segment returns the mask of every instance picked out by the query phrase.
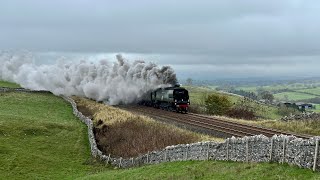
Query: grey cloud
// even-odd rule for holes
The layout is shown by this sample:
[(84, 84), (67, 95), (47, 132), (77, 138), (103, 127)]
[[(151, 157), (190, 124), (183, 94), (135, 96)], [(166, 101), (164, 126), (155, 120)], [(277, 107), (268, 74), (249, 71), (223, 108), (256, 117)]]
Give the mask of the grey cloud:
[[(129, 1), (72, 0), (68, 1), (59, 0), (55, 1), (31, 0), (26, 1), (12, 0), (2, 0), (0, 4), (0, 49), (27, 49), (33, 51), (52, 52), (75, 52), (79, 53), (98, 52), (114, 53), (121, 52), (154, 61), (160, 64), (171, 64), (180, 69), (184, 65), (210, 65), (212, 71), (234, 66), (248, 66), (258, 68), (268, 66), (279, 74), (285, 71), (297, 72), (294, 66), (306, 61), (310, 66), (302, 66), (313, 72), (317, 72), (314, 67), (320, 65), (318, 61), (320, 56), (320, 25), (317, 21), (320, 17), (320, 2), (315, 0), (271, 0), (267, 1), (247, 0), (236, 0), (213, 1), (209, 0), (195, 1), (149, 1), (145, 0)], [(277, 70), (280, 66), (284, 71)]]

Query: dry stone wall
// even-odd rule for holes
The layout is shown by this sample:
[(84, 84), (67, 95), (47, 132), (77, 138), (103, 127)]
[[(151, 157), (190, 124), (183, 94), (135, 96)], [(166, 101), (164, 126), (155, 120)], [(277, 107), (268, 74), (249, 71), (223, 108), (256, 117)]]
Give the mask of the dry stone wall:
[(136, 157), (127, 159), (119, 158), (114, 158), (109, 155), (103, 155), (102, 153), (97, 147), (92, 129), (93, 125), (91, 119), (84, 116), (77, 110), (75, 102), (71, 98), (63, 97), (66, 100), (71, 103), (75, 115), (88, 126), (88, 132), (92, 155), (99, 158), (103, 161), (112, 165), (122, 168), (126, 168), (148, 164), (156, 164), (164, 162), (168, 162), (194, 160), (226, 160), (244, 162), (273, 162), (286, 163), (299, 166), (299, 167), (312, 169), (316, 170), (320, 170), (319, 151), (318, 145), (320, 137), (315, 137), (308, 139), (297, 138), (293, 136), (279, 135), (275, 135), (271, 138), (261, 135), (239, 138), (232, 137), (221, 143), (213, 142), (202, 142), (190, 144), (184, 144), (172, 146), (169, 146), (162, 150), (150, 152), (146, 154)]
[[(81, 121), (87, 125), (88, 129), (88, 136), (92, 156), (100, 159), (106, 163), (122, 168), (126, 168), (148, 164), (156, 164), (164, 162), (195, 160), (226, 160), (244, 162), (270, 162), (287, 163), (292, 165), (296, 165), (302, 168), (307, 168), (315, 170), (320, 170), (319, 150), (319, 136), (308, 139), (303, 139), (292, 136), (280, 135), (279, 136), (275, 135), (271, 138), (261, 135), (239, 138), (229, 138), (224, 142), (202, 142), (190, 144), (184, 144), (166, 147), (166, 148), (158, 151), (154, 151), (137, 157), (127, 159), (119, 158), (115, 158), (110, 155), (105, 155), (98, 149), (93, 131), (93, 121), (77, 110), (77, 105), (71, 98), (63, 96), (63, 98), (71, 104), (74, 115), (78, 117)], [(8, 90), (4, 88), (0, 88), (0, 92), (5, 92), (12, 91), (12, 89)], [(33, 92), (29, 90), (26, 92)]]
[(304, 113), (293, 115), (285, 116), (280, 119), (280, 120), (285, 121), (308, 121), (306, 120), (319, 121), (320, 119), (320, 113), (312, 112), (302, 112)]

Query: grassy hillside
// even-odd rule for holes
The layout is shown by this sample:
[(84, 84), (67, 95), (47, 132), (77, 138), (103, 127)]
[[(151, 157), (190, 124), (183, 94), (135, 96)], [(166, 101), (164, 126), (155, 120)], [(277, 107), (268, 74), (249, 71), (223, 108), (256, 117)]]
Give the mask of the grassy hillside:
[(287, 96), (287, 99), (291, 101), (297, 101), (301, 100), (314, 98), (318, 96), (302, 93), (304, 92), (299, 93), (301, 92), (284, 92), (282, 93), (278, 93), (274, 95), (275, 98), (279, 100), (286, 100), (285, 96)]
[[(211, 93), (226, 94), (217, 91), (210, 88), (203, 87), (189, 86), (185, 86), (185, 87), (189, 92), (189, 93), (191, 104), (192, 107), (192, 104), (203, 104), (205, 96)], [(254, 103), (253, 106), (260, 107), (256, 109), (259, 109), (256, 115), (260, 117), (258, 118), (267, 119), (278, 119), (282, 117), (277, 113), (278, 111), (277, 107), (270, 106), (256, 103)], [(231, 95), (225, 95), (230, 99), (232, 103), (237, 103), (241, 98), (242, 97)]]
[(19, 88), (20, 86), (20, 85), (13, 83), (5, 81), (1, 81), (0, 79), (0, 87), (6, 87), (15, 88)]
[(51, 179), (61, 179), (65, 178), (70, 179), (86, 175), (92, 171), (92, 166), (88, 165), (90, 158), (86, 126), (73, 116), (71, 106), (62, 99), (50, 94), (10, 93), (0, 93), (0, 108), (0, 179), (38, 179), (42, 178)]
[(314, 173), (310, 170), (284, 165), (263, 163), (264, 164), (211, 161), (194, 161), (167, 163), (124, 170), (102, 165), (94, 161), (90, 157), (86, 126), (73, 116), (71, 106), (63, 100), (50, 94), (12, 93), (0, 93), (0, 174), (0, 179), (107, 179), (257, 179), (320, 179), (320, 173)]

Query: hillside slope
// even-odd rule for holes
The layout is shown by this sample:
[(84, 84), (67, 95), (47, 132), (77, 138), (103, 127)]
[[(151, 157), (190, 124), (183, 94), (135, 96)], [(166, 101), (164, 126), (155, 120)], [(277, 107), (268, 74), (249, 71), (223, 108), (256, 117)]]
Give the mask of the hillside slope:
[(61, 98), (55, 96), (51, 94), (12, 93), (0, 93), (0, 108), (0, 179), (30, 179), (47, 178), (51, 179), (74, 178), (86, 175), (90, 172), (91, 166), (85, 164), (90, 160), (90, 155), (87, 137), (87, 131), (86, 126), (73, 116), (71, 106)]

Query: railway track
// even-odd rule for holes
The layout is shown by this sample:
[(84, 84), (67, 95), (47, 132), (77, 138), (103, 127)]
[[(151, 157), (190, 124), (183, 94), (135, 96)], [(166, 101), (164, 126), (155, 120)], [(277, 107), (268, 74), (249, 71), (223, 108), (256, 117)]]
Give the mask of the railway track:
[(225, 120), (214, 117), (196, 114), (191, 113), (187, 114), (183, 114), (162, 110), (144, 106), (121, 106), (120, 108), (133, 112), (156, 118), (163, 120), (167, 120), (184, 124), (194, 127), (205, 129), (205, 130), (219, 132), (231, 136), (239, 137), (248, 136), (258, 135), (262, 134), (268, 137), (270, 137), (276, 134), (281, 135), (279, 134), (288, 135), (293, 135), (300, 138), (308, 138), (312, 137), (308, 135), (295, 134), (288, 132), (271, 129), (244, 124), (232, 121)]

